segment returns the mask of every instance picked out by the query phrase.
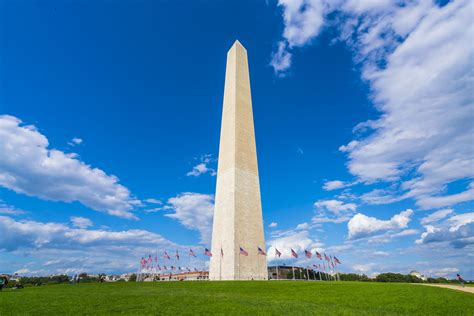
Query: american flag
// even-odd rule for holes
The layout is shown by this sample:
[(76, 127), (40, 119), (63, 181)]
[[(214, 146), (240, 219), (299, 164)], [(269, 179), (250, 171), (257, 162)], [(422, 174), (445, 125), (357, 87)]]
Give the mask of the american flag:
[(159, 256), (155, 255), (155, 263), (159, 262), (158, 261), (158, 257)]
[(190, 249), (189, 252), (189, 256), (196, 257), (196, 256), (192, 249)]
[(157, 269), (161, 271), (161, 269), (160, 265), (157, 265)]
[(222, 258), (224, 255), (224, 253), (222, 247), (221, 246), (220, 252)]
[(336, 257), (335, 256), (333, 257), (334, 259), (337, 264), (341, 264), (340, 260)]
[(329, 262), (330, 260), (330, 259), (324, 252), (324, 256), (325, 260)]
[(177, 249), (176, 252), (175, 256), (177, 259), (178, 261), (180, 257), (179, 254), (179, 253)]
[(164, 266), (164, 270), (168, 270), (167, 266), (165, 264)]
[(322, 260), (322, 257), (320, 253), (316, 251), (316, 255), (318, 259)]
[(186, 270), (189, 272), (191, 272), (191, 271), (187, 266)]
[(280, 259), (281, 256), (281, 252), (277, 249), (275, 247), (275, 251), (276, 257), (277, 255)]
[(172, 264), (171, 269), (171, 270), (175, 270), (175, 268)]
[(248, 252), (246, 251), (241, 247), (240, 248), (240, 253), (239, 254), (241, 255), (248, 256)]
[(292, 249), (291, 248), (291, 253), (293, 257), (298, 258), (298, 254)]
[(153, 259), (151, 255), (149, 255), (148, 262), (151, 263), (153, 262)]
[(307, 258), (311, 258), (312, 257), (312, 253), (309, 251), (305, 250), (304, 253), (305, 251), (305, 255)]
[(205, 248), (205, 250), (204, 254), (209, 257), (212, 257), (212, 253), (210, 252), (208, 248)]
[(259, 247), (258, 248), (258, 254), (263, 255), (267, 256), (266, 255), (266, 252)]
[(170, 259), (170, 257), (166, 251), (164, 253), (164, 258), (168, 259), (169, 261)]
[(313, 268), (314, 266), (317, 270), (318, 268), (319, 267), (315, 264), (313, 264)]

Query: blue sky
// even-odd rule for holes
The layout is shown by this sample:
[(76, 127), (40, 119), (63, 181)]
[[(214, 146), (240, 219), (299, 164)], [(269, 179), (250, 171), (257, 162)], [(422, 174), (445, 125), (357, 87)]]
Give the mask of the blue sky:
[(343, 260), (342, 270), (372, 275), (386, 271), (407, 273), (415, 269), (432, 276), (451, 276), (459, 272), (470, 278), (474, 238), (473, 91), (472, 4), (467, 1), (440, 2), (282, 0), (213, 2), (99, 1), (3, 1), (0, 5), (0, 69), (0, 272), (34, 274), (92, 272), (120, 273), (136, 270), (139, 257), (157, 251), (194, 248), (200, 257), (187, 265), (206, 266), (202, 248), (209, 245), (215, 187), (226, 53), (237, 37), (248, 50), (266, 241), (271, 254), (276, 245), (289, 265), (289, 249), (325, 251)]

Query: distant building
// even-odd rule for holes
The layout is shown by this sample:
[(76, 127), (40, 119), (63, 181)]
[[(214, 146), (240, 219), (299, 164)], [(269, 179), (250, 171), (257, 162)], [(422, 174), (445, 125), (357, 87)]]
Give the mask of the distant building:
[(415, 271), (411, 271), (409, 274), (412, 276), (414, 276), (424, 281), (425, 281), (428, 279), (424, 276), (426, 275), (424, 275), (419, 272)]
[[(269, 266), (268, 269), (268, 277), (270, 280), (283, 279), (288, 279), (288, 275), (293, 272), (292, 271), (292, 267), (288, 266)], [(295, 266), (295, 270), (297, 269)]]
[[(185, 272), (173, 274), (161, 274), (156, 277), (155, 280), (164, 281), (191, 281), (204, 280), (208, 280), (209, 278), (209, 272), (205, 271), (197, 271), (195, 272)], [(147, 277), (144, 281), (149, 281)], [(150, 280), (151, 281), (154, 279)]]

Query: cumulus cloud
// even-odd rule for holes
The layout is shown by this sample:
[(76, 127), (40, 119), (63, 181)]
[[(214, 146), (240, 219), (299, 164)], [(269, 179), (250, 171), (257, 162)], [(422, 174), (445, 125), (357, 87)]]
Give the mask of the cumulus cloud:
[(98, 247), (112, 247), (119, 248), (147, 246), (154, 250), (157, 245), (170, 246), (176, 245), (157, 234), (142, 230), (113, 231), (109, 230), (89, 230), (82, 228), (72, 228), (64, 224), (58, 223), (46, 223), (29, 220), (20, 220), (18, 221), (6, 216), (0, 216), (0, 230), (2, 233), (0, 236), (0, 250), (12, 251), (19, 249), (64, 249), (69, 250), (78, 249), (83, 250)]
[(410, 208), (398, 214), (394, 215), (391, 219), (387, 220), (381, 220), (374, 217), (370, 217), (360, 213), (356, 214), (348, 223), (349, 239), (354, 240), (363, 238), (371, 236), (392, 230), (398, 230), (406, 228), (411, 219), (413, 212)]
[(453, 216), (440, 223), (433, 223), (438, 220), (445, 217), (446, 215), (437, 219), (429, 221), (430, 225), (425, 225), (425, 232), (422, 233), (420, 239), (416, 240), (417, 244), (443, 243), (448, 243), (455, 248), (463, 248), (474, 243), (474, 212), (470, 212)]
[(277, 5), (283, 8), (283, 16), (285, 28), (283, 34), (283, 40), (278, 43), (276, 52), (272, 55), (271, 65), (274, 69), (277, 75), (284, 76), (285, 72), (291, 65), (291, 59), (292, 55), (291, 50), (296, 47), (302, 47), (308, 44), (319, 32), (323, 25), (324, 20), (322, 15), (323, 3), (321, 0), (279, 0)]
[(175, 197), (168, 199), (166, 209), (175, 211), (173, 213), (165, 214), (165, 216), (178, 220), (182, 225), (189, 229), (198, 231), (200, 234), (200, 244), (209, 244), (211, 239), (212, 222), (214, 211), (214, 199), (213, 195), (188, 192), (185, 192)]
[(82, 217), (78, 217), (72, 216), (74, 217), (70, 217), (70, 219), (74, 227), (80, 228), (84, 229), (89, 227), (94, 225), (93, 224), (91, 220), (87, 218)]
[[(363, 183), (386, 182), (399, 184), (401, 190), (398, 199), (414, 198), (419, 206), (426, 209), (443, 207), (474, 199), (473, 184), (469, 184), (463, 192), (446, 195), (447, 185), (456, 181), (473, 179), (474, 175), (473, 161), (474, 153), (474, 115), (472, 89), (474, 47), (471, 40), (474, 29), (472, 18), (473, 2), (468, 0), (452, 1), (440, 6), (436, 1), (357, 1), (353, 0), (321, 1), (290, 0), (278, 2), (283, 11), (284, 30), (282, 39), (271, 63), (277, 73), (287, 70), (291, 66), (292, 48), (309, 44), (319, 33), (323, 24), (334, 26), (340, 32), (337, 40), (342, 41), (353, 51), (354, 61), (361, 66), (363, 79), (369, 83), (373, 102), (380, 115), (377, 119), (361, 123), (354, 129), (356, 133), (365, 132), (346, 145), (340, 146), (340, 151), (348, 155), (348, 170)], [(395, 202), (396, 196), (391, 199), (371, 199), (378, 203)], [(274, 61), (275, 56), (285, 56), (285, 62), (279, 63)]]
[(321, 250), (322, 243), (316, 241), (311, 238), (308, 230), (290, 230), (286, 231), (282, 231), (272, 234), (272, 237), (267, 241), (268, 249), (268, 260), (271, 261), (275, 260), (275, 248), (277, 249), (282, 253), (281, 258), (283, 260), (288, 259), (292, 259), (291, 253), (291, 249), (295, 250), (298, 253), (303, 253), (305, 249), (312, 251)]
[(206, 173), (210, 173), (213, 176), (217, 175), (215, 169), (208, 167), (209, 163), (211, 163), (212, 159), (212, 155), (208, 154), (205, 155), (201, 156), (199, 160), (199, 163), (193, 167), (194, 168), (185, 175), (190, 176), (192, 176), (197, 177), (201, 175)]
[[(173, 251), (177, 249), (184, 254), (191, 246), (198, 256), (187, 263), (191, 267), (203, 268), (208, 260), (202, 253), (201, 249), (188, 245), (180, 245), (173, 242), (156, 233), (141, 229), (121, 230), (99, 229), (97, 230), (71, 227), (65, 224), (50, 222), (41, 222), (29, 220), (15, 220), (10, 217), (0, 216), (0, 258), (2, 253), (9, 253), (15, 257), (21, 257), (26, 262), (23, 266), (28, 267), (29, 271), (23, 273), (31, 275), (68, 274), (75, 274), (83, 272), (94, 273), (120, 273), (137, 271), (139, 264), (139, 259), (144, 256), (158, 254), (160, 259), (164, 250)], [(5, 261), (1, 265), (5, 273), (17, 269), (16, 263)]]
[(271, 228), (275, 228), (279, 225), (277, 224), (279, 223), (274, 222), (270, 223), (268, 227)]
[(24, 125), (17, 117), (2, 115), (0, 119), (0, 185), (19, 193), (37, 197), (48, 200), (69, 202), (78, 201), (91, 209), (124, 218), (132, 219), (136, 218), (132, 211), (140, 202), (131, 196), (129, 190), (118, 182), (118, 178), (112, 175), (108, 175), (100, 169), (91, 167), (78, 159), (77, 155), (50, 148), (47, 138), (31, 125)]

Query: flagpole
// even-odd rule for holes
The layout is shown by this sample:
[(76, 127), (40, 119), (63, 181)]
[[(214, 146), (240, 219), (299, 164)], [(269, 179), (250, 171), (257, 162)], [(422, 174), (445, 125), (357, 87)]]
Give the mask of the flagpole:
[(276, 268), (277, 280), (279, 280), (278, 267), (278, 260), (276, 258), (277, 258), (276, 251), (276, 246), (275, 249), (275, 255)]
[(239, 255), (238, 259), (239, 257), (238, 261), (238, 265), (239, 267), (238, 271), (239, 281), (240, 279), (240, 255), (241, 257), (240, 252), (240, 245), (239, 247)]
[[(257, 253), (257, 273), (258, 275), (260, 271), (259, 268), (259, 253)], [(257, 279), (257, 276), (256, 277)], [(259, 277), (258, 278), (259, 280)]]
[(220, 258), (220, 267), (219, 265), (220, 270), (219, 272), (220, 276), (220, 280), (222, 280), (221, 270), (222, 260), (222, 247), (221, 245)]

